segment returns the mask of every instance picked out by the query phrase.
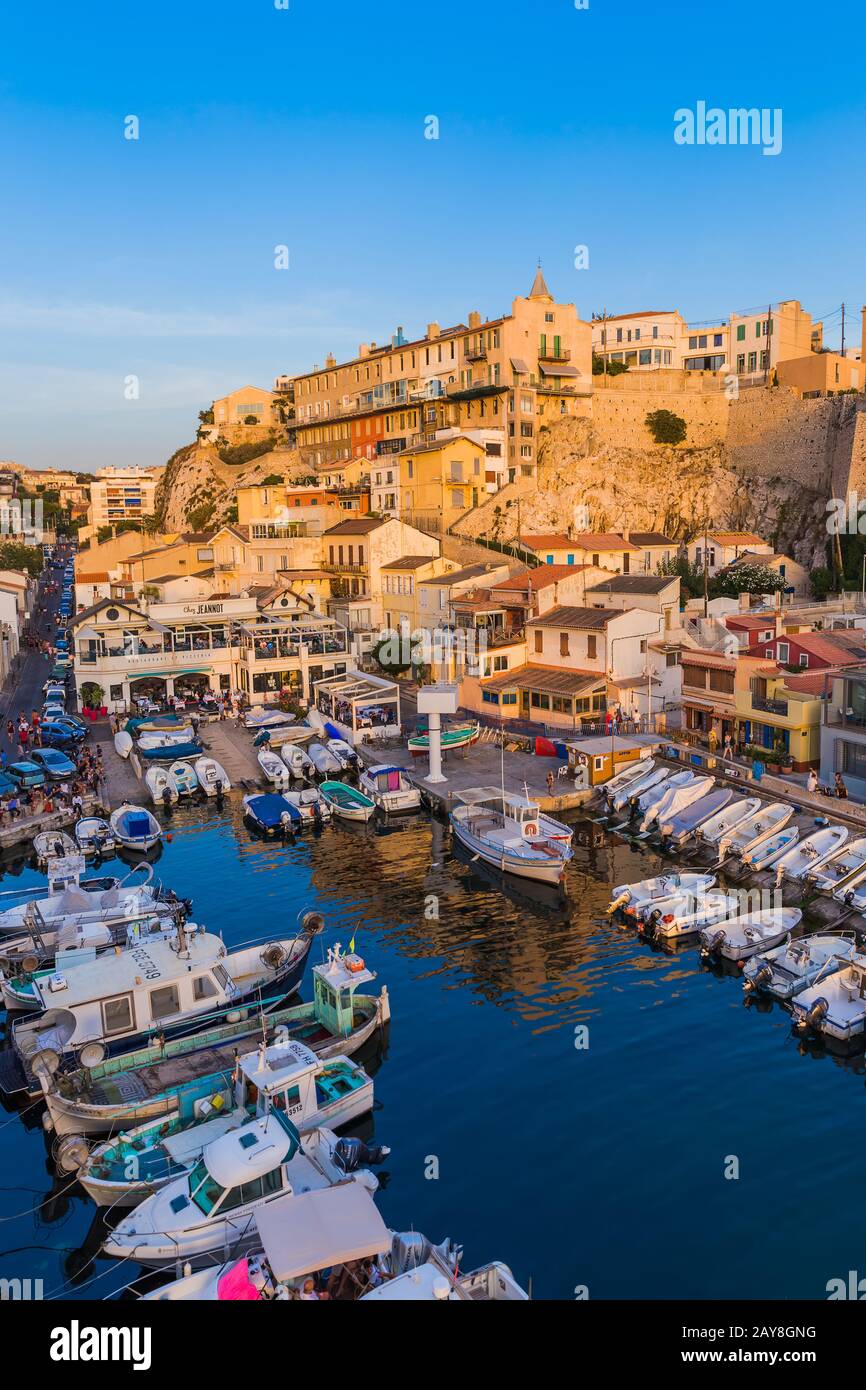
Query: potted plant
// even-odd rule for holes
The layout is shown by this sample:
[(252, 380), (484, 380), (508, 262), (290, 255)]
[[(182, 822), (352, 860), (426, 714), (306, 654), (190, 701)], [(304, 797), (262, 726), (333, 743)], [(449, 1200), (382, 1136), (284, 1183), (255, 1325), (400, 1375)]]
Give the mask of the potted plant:
[(103, 689), (95, 682), (84, 682), (81, 689), (82, 699), (84, 703), (84, 709), (91, 712), (90, 717), (94, 717), (97, 710), (103, 707), (104, 693)]

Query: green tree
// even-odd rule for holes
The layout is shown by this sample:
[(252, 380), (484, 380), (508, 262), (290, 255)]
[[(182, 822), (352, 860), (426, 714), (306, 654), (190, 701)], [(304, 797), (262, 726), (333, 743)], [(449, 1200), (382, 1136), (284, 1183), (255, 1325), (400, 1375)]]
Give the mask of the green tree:
[(254, 414), (249, 414), (244, 417), (243, 423), (247, 425), (256, 425), (260, 423), (259, 417)]
[[(606, 370), (606, 374), (610, 376), (614, 376), (629, 371), (628, 365), (622, 362), (608, 361)], [(592, 358), (592, 376), (601, 375), (605, 374), (605, 364), (604, 359), (600, 354), (593, 353)]]
[(0, 543), (0, 569), (23, 571), (34, 577), (38, 576), (42, 571), (44, 562), (41, 546), (29, 545), (22, 542), (8, 542)]
[(810, 581), (812, 596), (819, 601), (825, 600), (832, 589), (833, 581), (831, 571), (825, 566), (819, 566), (810, 571)]
[(676, 445), (684, 441), (687, 433), (687, 428), (685, 420), (671, 411), (664, 409), (660, 409), (647, 414), (645, 422), (656, 443)]
[(198, 416), (199, 420), (202, 425), (214, 425), (214, 413), (212, 409), (205, 409), (198, 412)]
[(681, 597), (686, 598), (702, 597), (704, 589), (704, 576), (702, 567), (690, 563), (685, 553), (661, 562), (657, 567), (657, 573), (661, 576), (676, 576), (680, 578), (681, 584)]

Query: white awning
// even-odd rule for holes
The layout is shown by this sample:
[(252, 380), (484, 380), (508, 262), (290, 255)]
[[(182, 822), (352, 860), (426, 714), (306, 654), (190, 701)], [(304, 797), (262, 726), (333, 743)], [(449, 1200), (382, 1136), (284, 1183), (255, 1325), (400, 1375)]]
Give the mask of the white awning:
[(339, 1185), (296, 1195), (288, 1195), (266, 1205), (256, 1213), (256, 1223), (271, 1270), (277, 1281), (282, 1282), (332, 1266), (366, 1258), (388, 1251), (391, 1246), (391, 1234), (369, 1193), (359, 1183), (348, 1181)]

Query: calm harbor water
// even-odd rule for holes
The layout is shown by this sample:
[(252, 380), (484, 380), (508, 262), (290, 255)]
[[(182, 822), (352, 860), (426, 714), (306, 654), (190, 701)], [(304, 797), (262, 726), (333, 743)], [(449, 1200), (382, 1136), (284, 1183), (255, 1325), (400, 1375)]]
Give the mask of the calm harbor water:
[[(156, 875), (194, 903), (193, 917), (232, 944), (250, 936), (291, 934), (299, 910), (316, 907), (326, 916), (323, 946), (351, 939), (391, 993), (393, 1017), (385, 1055), (360, 1057), (375, 1073), (377, 1107), (369, 1130), (392, 1149), (379, 1202), (388, 1224), (463, 1242), (466, 1268), (495, 1257), (506, 1261), (535, 1297), (569, 1299), (585, 1285), (591, 1298), (824, 1298), (828, 1279), (866, 1268), (860, 1151), (864, 1133), (863, 1063), (801, 1053), (782, 1010), (746, 1007), (739, 980), (703, 969), (693, 947), (668, 956), (603, 916), (611, 885), (656, 873), (660, 857), (579, 822), (565, 898), (509, 886), (455, 856), (446, 827), (420, 813), (386, 827), (333, 825), (288, 846), (253, 840), (241, 821), (238, 797), (223, 808), (191, 806), (176, 810)], [(54, 1177), (37, 1107), (25, 1117), (0, 1110), (0, 1277), (42, 1278), (45, 1296), (104, 1298), (134, 1276), (136, 1270), (99, 1257), (100, 1217), (69, 1178)], [(0, 892), (41, 881), (32, 868), (6, 868)], [(724, 1177), (729, 1155), (739, 1159), (739, 1180)], [(575, 1028), (588, 1026), (588, 1048), (575, 1047)], [(116, 859), (102, 872), (124, 872)]]

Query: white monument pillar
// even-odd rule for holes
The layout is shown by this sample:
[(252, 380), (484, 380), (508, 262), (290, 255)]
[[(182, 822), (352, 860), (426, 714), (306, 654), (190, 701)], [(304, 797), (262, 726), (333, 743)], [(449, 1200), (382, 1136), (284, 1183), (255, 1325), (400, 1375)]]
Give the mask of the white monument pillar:
[(419, 687), (417, 707), (419, 714), (428, 714), (428, 742), (429, 770), (427, 780), (432, 783), (440, 783), (448, 781), (442, 772), (441, 749), (441, 714), (455, 714), (458, 702), (458, 685), (435, 684)]

